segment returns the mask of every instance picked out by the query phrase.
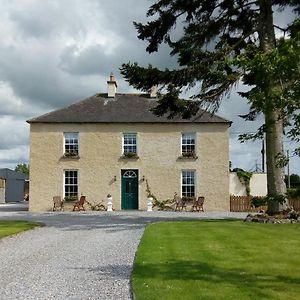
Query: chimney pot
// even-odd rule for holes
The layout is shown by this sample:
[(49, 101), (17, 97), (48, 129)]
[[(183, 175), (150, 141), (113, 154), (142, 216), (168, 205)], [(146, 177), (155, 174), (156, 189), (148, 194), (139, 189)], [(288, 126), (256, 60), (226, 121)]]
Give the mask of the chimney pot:
[(111, 73), (110, 76), (110, 81), (116, 81), (116, 79), (114, 75), (114, 74)]
[(110, 98), (114, 98), (116, 93), (117, 88), (117, 84), (115, 76), (111, 72), (109, 79), (109, 81), (107, 81), (108, 87), (108, 97)]

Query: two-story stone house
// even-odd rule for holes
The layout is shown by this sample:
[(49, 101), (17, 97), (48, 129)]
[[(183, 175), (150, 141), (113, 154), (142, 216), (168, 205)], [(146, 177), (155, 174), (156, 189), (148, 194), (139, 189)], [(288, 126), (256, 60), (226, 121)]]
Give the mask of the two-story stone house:
[(145, 210), (147, 206), (146, 181), (155, 195), (160, 199), (171, 199), (175, 192), (183, 196), (194, 197), (201, 195), (205, 196), (205, 210), (229, 210), (229, 146), (228, 129), (231, 123), (223, 118), (201, 111), (189, 120), (178, 117), (170, 119), (153, 115), (150, 110), (156, 103), (156, 96), (154, 92), (150, 94), (124, 94), (116, 93), (117, 83), (112, 75), (108, 83), (108, 93), (96, 95), (62, 109), (29, 120), (30, 126), (30, 211), (46, 211), (52, 208), (52, 196), (57, 195), (68, 197), (86, 195), (88, 201), (95, 202), (106, 201), (106, 195), (111, 194), (113, 198), (113, 206), (116, 210), (125, 209), (136, 209)]

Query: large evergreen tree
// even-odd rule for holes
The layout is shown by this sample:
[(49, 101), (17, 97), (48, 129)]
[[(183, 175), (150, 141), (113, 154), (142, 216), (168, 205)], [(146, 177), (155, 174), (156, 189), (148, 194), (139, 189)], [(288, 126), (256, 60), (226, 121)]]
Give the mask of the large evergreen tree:
[[(264, 133), (266, 137), (266, 154), (268, 189), (270, 199), (281, 199), (286, 191), (284, 180), (284, 167), (283, 137), (284, 129), (289, 137), (299, 140), (300, 117), (297, 111), (300, 106), (300, 4), (299, 0), (161, 0), (156, 2), (148, 9), (147, 16), (152, 19), (145, 24), (134, 23), (138, 33), (138, 38), (149, 42), (146, 49), (149, 53), (157, 51), (161, 43), (167, 43), (171, 49), (171, 54), (178, 58), (178, 68), (161, 70), (150, 65), (146, 68), (134, 63), (122, 64), (121, 73), (132, 86), (145, 91), (156, 85), (167, 88), (167, 93), (161, 96), (158, 105), (154, 110), (154, 114), (161, 115), (168, 113), (170, 117), (180, 113), (185, 119), (196, 113), (200, 106), (213, 112), (217, 110), (223, 97), (229, 94), (233, 86), (240, 82), (250, 87), (248, 92), (239, 93), (248, 99), (250, 107), (249, 114), (242, 116), (248, 120), (254, 120), (258, 114), (264, 114), (264, 125), (258, 130), (257, 134), (240, 136), (242, 140), (261, 138)], [(273, 14), (276, 9), (279, 20), (287, 8), (293, 17), (293, 21), (282, 28), (274, 23)], [(179, 99), (180, 91), (187, 87), (196, 87), (197, 91), (190, 101)], [(279, 203), (275, 201), (269, 204), (269, 212), (274, 212), (280, 209)], [(183, 32), (178, 39), (178, 32)], [(175, 25), (177, 30), (174, 36)]]

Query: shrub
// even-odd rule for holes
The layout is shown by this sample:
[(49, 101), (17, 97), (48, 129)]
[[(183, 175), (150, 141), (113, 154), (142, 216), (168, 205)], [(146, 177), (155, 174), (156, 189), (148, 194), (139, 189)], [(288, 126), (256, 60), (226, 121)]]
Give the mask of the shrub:
[(297, 189), (287, 189), (287, 197), (290, 198), (300, 198), (300, 190), (299, 188)]
[(78, 196), (67, 196), (63, 199), (67, 202), (79, 201), (78, 200)]
[(189, 151), (191, 152), (184, 152), (182, 153), (182, 157), (193, 158), (195, 157), (195, 152), (193, 151)]
[(266, 197), (253, 197), (251, 200), (251, 205), (255, 207), (255, 208), (266, 205)]
[(182, 201), (185, 202), (191, 202), (195, 201), (195, 198), (193, 197), (182, 197)]
[(123, 156), (124, 154), (124, 157), (131, 158), (137, 157), (137, 154), (134, 152), (124, 152)]
[(64, 153), (64, 157), (77, 157), (78, 155), (78, 153), (74, 151), (71, 152), (70, 150), (70, 152), (68, 151)]
[(293, 220), (297, 220), (299, 216), (299, 213), (293, 210), (292, 210), (289, 215), (289, 218)]

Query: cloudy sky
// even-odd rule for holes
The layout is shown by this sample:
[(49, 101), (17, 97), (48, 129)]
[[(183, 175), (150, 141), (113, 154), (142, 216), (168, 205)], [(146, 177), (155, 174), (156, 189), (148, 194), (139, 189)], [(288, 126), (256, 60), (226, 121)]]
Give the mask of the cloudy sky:
[[(145, 43), (137, 39), (136, 34), (132, 21), (146, 21), (145, 12), (151, 1), (147, 0), (135, 0), (117, 1), (95, 0), (0, 0), (0, 17), (1, 21), (0, 32), (1, 39), (0, 52), (0, 167), (14, 168), (18, 163), (28, 163), (29, 157), (29, 127), (26, 120), (44, 113), (70, 104), (99, 92), (105, 92), (108, 75), (112, 72), (117, 76), (118, 92), (130, 92), (134, 90), (120, 77), (119, 68), (123, 62), (136, 61), (144, 65), (150, 63), (159, 67), (175, 67), (176, 61), (168, 55), (168, 49), (163, 47), (159, 53), (150, 55), (145, 52)], [(240, 167), (249, 170), (254, 170), (261, 167), (260, 143), (253, 143), (241, 144), (237, 142), (237, 135), (244, 132), (253, 132), (258, 125), (241, 120), (238, 115), (247, 113), (247, 103), (234, 92), (230, 98), (224, 101), (219, 111), (219, 115), (233, 121), (230, 134), (230, 158), (234, 167)], [(291, 162), (291, 172), (300, 174), (300, 158), (292, 157)], [(286, 138), (284, 144), (287, 150), (294, 148)]]

